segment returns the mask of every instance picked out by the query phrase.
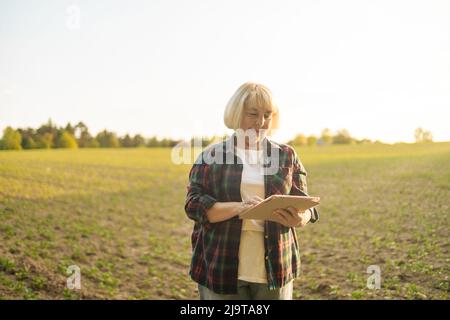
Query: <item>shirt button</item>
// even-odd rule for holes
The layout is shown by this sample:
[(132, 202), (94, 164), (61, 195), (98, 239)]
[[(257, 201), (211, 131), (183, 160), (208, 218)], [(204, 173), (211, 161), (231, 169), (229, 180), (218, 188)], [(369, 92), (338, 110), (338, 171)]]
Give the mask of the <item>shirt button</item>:
[(269, 236), (265, 235), (265, 238), (268, 239), (268, 237)]
[(268, 260), (268, 256), (265, 256), (265, 259)]

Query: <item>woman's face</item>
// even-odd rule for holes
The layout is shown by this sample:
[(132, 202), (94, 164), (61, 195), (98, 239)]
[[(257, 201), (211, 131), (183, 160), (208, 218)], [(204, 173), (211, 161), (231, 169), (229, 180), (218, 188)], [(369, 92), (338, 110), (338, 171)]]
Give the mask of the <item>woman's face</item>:
[(271, 128), (273, 112), (270, 110), (266, 110), (262, 108), (252, 107), (248, 107), (244, 107), (244, 112), (242, 120), (241, 127), (244, 131), (251, 130), (255, 130), (256, 138), (255, 142), (259, 142), (262, 138), (263, 139), (269, 129)]

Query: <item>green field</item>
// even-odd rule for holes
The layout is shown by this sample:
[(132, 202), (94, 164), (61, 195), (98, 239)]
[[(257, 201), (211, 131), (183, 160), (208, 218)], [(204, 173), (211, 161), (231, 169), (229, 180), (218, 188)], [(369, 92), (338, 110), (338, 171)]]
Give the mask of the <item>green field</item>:
[[(188, 276), (190, 257), (190, 234), (193, 224), (183, 213), (189, 165), (173, 165), (170, 160), (170, 149), (82, 149), (74, 150), (0, 151), (0, 299), (178, 299), (197, 298), (196, 286)], [(449, 249), (450, 143), (424, 144), (330, 146), (297, 148), (298, 152), (309, 174), (309, 194), (321, 196), (321, 218), (318, 223), (298, 230), (301, 251), (303, 275), (295, 282), (294, 298), (300, 299), (449, 299)], [(81, 291), (73, 291), (66, 288), (66, 268), (75, 264), (81, 268)], [(378, 265), (381, 269), (381, 289), (373, 290), (366, 288), (369, 265)]]

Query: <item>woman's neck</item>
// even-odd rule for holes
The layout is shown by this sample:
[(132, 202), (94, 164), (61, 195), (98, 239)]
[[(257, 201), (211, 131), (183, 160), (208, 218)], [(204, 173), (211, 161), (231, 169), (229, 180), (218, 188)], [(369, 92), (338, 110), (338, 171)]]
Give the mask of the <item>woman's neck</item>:
[(265, 138), (259, 137), (252, 137), (252, 141), (250, 141), (250, 137), (248, 136), (239, 136), (237, 140), (234, 140), (237, 142), (237, 146), (241, 149), (250, 150), (261, 150), (262, 148), (262, 143), (264, 139)]

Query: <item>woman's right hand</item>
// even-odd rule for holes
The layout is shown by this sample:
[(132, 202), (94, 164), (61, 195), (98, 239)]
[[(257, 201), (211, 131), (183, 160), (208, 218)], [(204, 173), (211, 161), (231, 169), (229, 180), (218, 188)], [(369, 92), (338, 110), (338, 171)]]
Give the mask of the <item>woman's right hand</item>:
[(246, 201), (245, 201), (238, 203), (237, 214), (239, 214), (248, 209), (256, 205), (262, 201), (265, 200), (258, 196), (254, 196), (252, 197)]
[(215, 223), (224, 221), (232, 218), (238, 215), (245, 210), (255, 205), (263, 200), (259, 197), (256, 196), (244, 202), (217, 202), (206, 212), (207, 218), (210, 223)]

